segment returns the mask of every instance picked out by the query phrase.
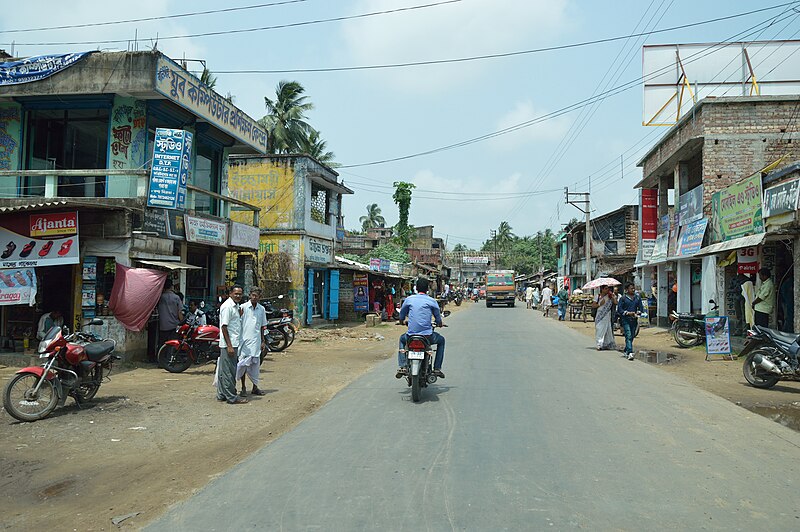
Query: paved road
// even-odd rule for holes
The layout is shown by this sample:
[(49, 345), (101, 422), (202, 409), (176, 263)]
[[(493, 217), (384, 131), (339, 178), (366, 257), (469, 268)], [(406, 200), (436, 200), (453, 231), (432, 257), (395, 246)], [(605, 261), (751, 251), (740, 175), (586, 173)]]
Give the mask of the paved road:
[(408, 389), (393, 377), (394, 362), (385, 362), (338, 394), (332, 401), (293, 430), (236, 467), (151, 525), (151, 530), (479, 530), (592, 529), (599, 530), (715, 529), (720, 530), (787, 530), (800, 528), (799, 469), (800, 435), (690, 385), (657, 368), (620, 358), (616, 353), (593, 351), (590, 339), (522, 308), (493, 308), (471, 305), (450, 317), (447, 333), (446, 380), (423, 391), (423, 403), (412, 404)]

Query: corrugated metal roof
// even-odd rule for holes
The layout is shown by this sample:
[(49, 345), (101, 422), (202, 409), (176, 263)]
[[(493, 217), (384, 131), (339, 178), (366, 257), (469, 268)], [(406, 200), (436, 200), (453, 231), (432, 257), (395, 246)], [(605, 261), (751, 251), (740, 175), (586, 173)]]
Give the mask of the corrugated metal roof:
[(64, 206), (68, 204), (68, 201), (61, 201), (43, 202), (26, 204), (9, 206), (4, 207), (0, 207), (0, 213), (5, 212), (12, 212), (30, 210), (35, 210), (42, 209), (59, 207)]

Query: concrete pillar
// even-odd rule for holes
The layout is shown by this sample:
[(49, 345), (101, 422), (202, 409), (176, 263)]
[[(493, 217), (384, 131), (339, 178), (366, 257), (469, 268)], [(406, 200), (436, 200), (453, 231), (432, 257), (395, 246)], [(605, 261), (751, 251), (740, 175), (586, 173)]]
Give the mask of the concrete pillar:
[[(182, 293), (185, 294), (187, 293), (187, 270), (181, 269), (179, 272), (179, 286)], [(187, 243), (184, 241), (179, 244), (180, 252), (180, 261), (183, 263), (187, 263)]]
[(678, 283), (677, 306), (677, 311), (680, 313), (691, 313), (691, 269), (689, 260), (683, 260), (676, 263), (677, 279)]
[(658, 290), (657, 305), (658, 325), (664, 327), (670, 326), (667, 312), (667, 301), (670, 288), (668, 284), (668, 274), (666, 268), (666, 264), (661, 264), (657, 266), (657, 274)]
[(800, 329), (800, 297), (797, 296), (800, 290), (800, 236), (796, 236), (793, 242), (793, 261), (795, 265), (794, 270), (794, 320), (793, 331), (797, 333)]
[(668, 212), (669, 207), (668, 192), (671, 187), (671, 176), (660, 176), (658, 186), (658, 213), (659, 217), (666, 215)]

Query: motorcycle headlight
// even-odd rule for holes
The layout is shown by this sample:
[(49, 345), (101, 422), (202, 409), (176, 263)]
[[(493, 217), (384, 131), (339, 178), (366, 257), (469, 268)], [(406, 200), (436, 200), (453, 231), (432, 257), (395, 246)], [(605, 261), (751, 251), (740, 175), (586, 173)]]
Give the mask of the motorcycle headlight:
[(37, 353), (41, 355), (42, 354), (46, 353), (48, 347), (52, 340), (45, 339), (40, 341), (37, 349)]

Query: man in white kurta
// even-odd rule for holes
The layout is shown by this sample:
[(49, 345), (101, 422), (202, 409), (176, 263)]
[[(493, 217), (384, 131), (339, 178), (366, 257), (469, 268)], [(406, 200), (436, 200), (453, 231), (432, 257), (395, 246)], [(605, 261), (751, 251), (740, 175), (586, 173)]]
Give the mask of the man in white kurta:
[(261, 292), (259, 288), (251, 288), (249, 296), (250, 301), (242, 306), (242, 324), (236, 375), (237, 379), (241, 379), (242, 387), (242, 395), (246, 395), (246, 375), (253, 383), (251, 395), (266, 395), (258, 386), (259, 380), (260, 360), (261, 353), (265, 346), (263, 331), (267, 324), (266, 312), (264, 307), (258, 303)]

